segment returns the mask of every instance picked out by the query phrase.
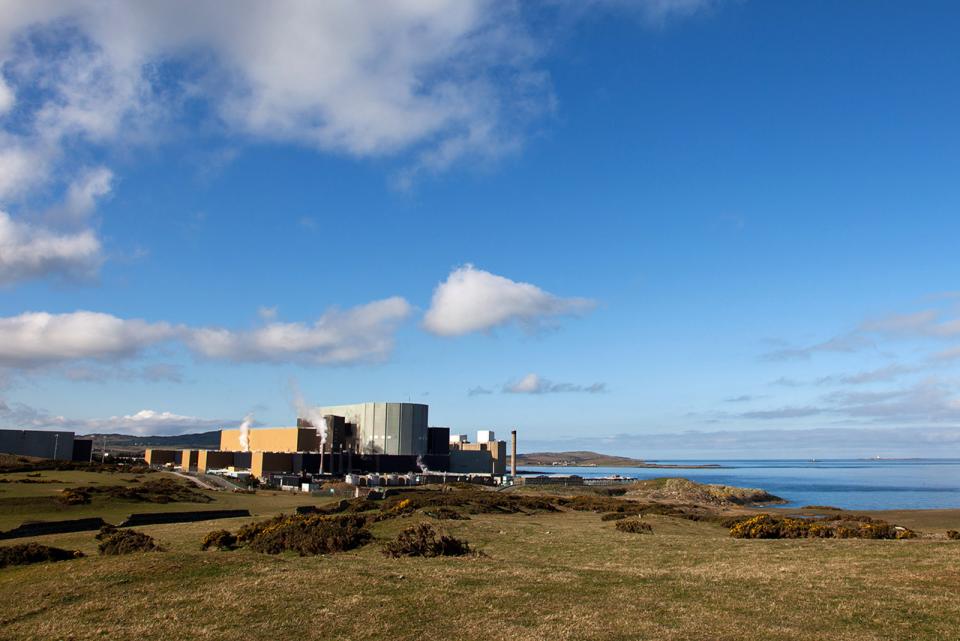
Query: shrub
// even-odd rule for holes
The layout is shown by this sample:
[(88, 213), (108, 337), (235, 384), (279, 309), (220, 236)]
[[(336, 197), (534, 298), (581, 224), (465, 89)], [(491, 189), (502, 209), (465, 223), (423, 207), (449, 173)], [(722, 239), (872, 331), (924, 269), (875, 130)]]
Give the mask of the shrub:
[(461, 556), (470, 553), (469, 545), (466, 541), (454, 538), (444, 534), (438, 534), (430, 524), (422, 523), (403, 530), (396, 539), (384, 545), (384, 554), (391, 557), (411, 556), (416, 557)]
[(625, 520), (620, 520), (615, 523), (615, 528), (619, 531), (631, 533), (637, 533), (641, 534), (648, 533), (652, 534), (653, 531), (650, 525), (638, 519), (623, 519)]
[(960, 540), (960, 532), (959, 532), (955, 530), (948, 530), (946, 533), (947, 538), (951, 540)]
[(296, 552), (302, 556), (321, 554), (350, 550), (366, 544), (372, 537), (366, 527), (366, 517), (355, 515), (301, 515), (289, 516), (281, 515), (267, 521), (243, 526), (237, 533), (237, 540), (248, 545), (253, 550), (264, 553), (273, 554), (289, 551)]
[(758, 539), (804, 538), (809, 534), (810, 522), (791, 518), (775, 518), (768, 514), (762, 514), (740, 521), (733, 525), (730, 530), (730, 535), (736, 538)]
[(114, 528), (112, 531), (102, 532), (97, 538), (101, 541), (98, 548), (100, 555), (118, 555), (139, 552), (161, 551), (162, 549), (149, 535), (135, 530)]
[(206, 534), (201, 545), (202, 550), (213, 548), (226, 551), (235, 549), (237, 545), (237, 537), (226, 530), (215, 530)]
[(162, 504), (173, 502), (192, 502), (197, 503), (213, 501), (211, 497), (171, 478), (161, 478), (138, 483), (134, 486), (122, 486), (118, 485), (102, 486), (83, 486), (63, 490), (58, 498), (60, 502), (69, 505), (89, 504), (93, 495), (102, 495), (113, 499)]
[(612, 512), (601, 515), (601, 521), (612, 521), (625, 519), (630, 515), (625, 512)]
[(0, 547), (0, 568), (17, 565), (24, 565), (36, 563), (60, 561), (83, 557), (83, 553), (79, 551), (71, 551), (59, 548), (33, 543), (28, 543), (4, 547)]
[(739, 519), (730, 524), (730, 535), (736, 538), (759, 539), (814, 538), (861, 539), (911, 539), (917, 536), (914, 531), (879, 520), (864, 516), (834, 517), (807, 520), (761, 514), (752, 517)]

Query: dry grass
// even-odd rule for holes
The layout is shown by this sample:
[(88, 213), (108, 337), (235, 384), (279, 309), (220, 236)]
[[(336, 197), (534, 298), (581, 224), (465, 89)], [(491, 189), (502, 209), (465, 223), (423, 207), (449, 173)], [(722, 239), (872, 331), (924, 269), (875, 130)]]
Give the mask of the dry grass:
[[(218, 555), (197, 551), (210, 523), (144, 527), (169, 551), (163, 554), (85, 558), (61, 563), (7, 569), (0, 576), (0, 628), (5, 639), (98, 638), (249, 640), (283, 638), (412, 640), (437, 637), (454, 640), (565, 639), (837, 639), (843, 641), (882, 639), (950, 639), (960, 627), (960, 558), (953, 542), (829, 540), (749, 541), (729, 539), (725, 529), (704, 523), (650, 515), (657, 537), (627, 537), (593, 513), (568, 512), (502, 515), (480, 514), (467, 521), (449, 521), (444, 525), (451, 535), (469, 540), (486, 557), (385, 559), (376, 545), (322, 557), (270, 556), (243, 550)], [(374, 536), (385, 542), (410, 525), (410, 519), (398, 518), (373, 525)], [(62, 535), (64, 545), (82, 535)]]
[[(58, 639), (221, 640), (301, 639), (350, 640), (443, 638), (453, 641), (539, 639), (554, 641), (634, 639), (730, 641), (744, 639), (870, 641), (878, 639), (940, 640), (957, 638), (960, 620), (960, 547), (945, 537), (945, 529), (960, 529), (960, 512), (884, 514), (880, 517), (939, 537), (900, 541), (813, 539), (779, 540), (737, 540), (717, 523), (646, 514), (656, 536), (625, 535), (594, 511), (524, 509), (516, 513), (485, 513), (486, 503), (475, 504), (469, 520), (443, 520), (443, 530), (485, 554), (453, 558), (385, 558), (380, 544), (321, 556), (265, 555), (243, 548), (223, 554), (199, 551), (205, 535), (216, 528), (235, 532), (244, 525), (317, 500), (301, 496), (259, 493), (253, 496), (214, 494), (214, 507), (249, 508), (256, 517), (139, 527), (165, 549), (164, 553), (98, 557), (94, 532), (50, 535), (32, 541), (87, 553), (85, 558), (4, 569), (0, 574), (0, 638), (11, 641)], [(431, 505), (370, 525), (376, 543), (384, 544), (423, 518), (417, 514), (444, 506)], [(56, 494), (57, 485), (9, 484), (27, 501)], [(92, 505), (72, 507), (71, 517), (98, 514), (113, 507), (94, 497)], [(116, 485), (116, 475), (101, 480)], [(90, 484), (89, 477), (68, 480)]]

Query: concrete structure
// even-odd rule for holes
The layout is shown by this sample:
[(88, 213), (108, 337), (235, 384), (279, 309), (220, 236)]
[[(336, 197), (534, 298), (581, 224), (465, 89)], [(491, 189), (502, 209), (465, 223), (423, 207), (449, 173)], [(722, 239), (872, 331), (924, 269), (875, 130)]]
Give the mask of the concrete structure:
[(290, 453), (280, 452), (274, 452), (254, 451), (251, 457), (250, 471), (251, 475), (257, 478), (262, 478), (267, 474), (274, 472), (293, 472), (293, 458)]
[(511, 434), (511, 457), (510, 461), (511, 469), (511, 477), (516, 478), (517, 474), (516, 460), (517, 456), (517, 431), (512, 429)]
[(358, 404), (331, 406), (317, 408), (318, 414), (344, 417), (346, 423), (354, 426), (356, 452), (367, 454), (415, 455), (428, 454), (428, 405), (414, 403), (368, 402)]
[(204, 473), (208, 470), (213, 469), (223, 469), (234, 466), (237, 453), (232, 451), (219, 451), (202, 450), (198, 451), (197, 468), (198, 473)]
[(477, 443), (487, 443), (492, 442), (496, 440), (494, 431), (490, 430), (479, 430), (477, 433)]
[(467, 434), (451, 434), (449, 438), (449, 443), (451, 446), (463, 443), (468, 443), (469, 441)]
[[(317, 451), (318, 445), (317, 430), (312, 427), (277, 427), (250, 429), (249, 434), (249, 451), (254, 452), (260, 451), (267, 452), (294, 452)], [(243, 451), (240, 441), (240, 429), (225, 429), (221, 430), (220, 451)]]
[(483, 442), (482, 438), (492, 439), (494, 432), (487, 430), (478, 432), (478, 443), (470, 443), (455, 437), (450, 437), (450, 472), (456, 472), (487, 473), (502, 476), (506, 473), (507, 446), (505, 441), (487, 440)]
[(147, 464), (152, 466), (175, 465), (179, 465), (181, 461), (182, 452), (178, 450), (156, 449), (153, 448), (145, 450), (144, 457)]
[(11, 454), (67, 461), (74, 460), (74, 432), (62, 431), (0, 429), (0, 452)]
[(198, 462), (198, 450), (182, 450), (181, 455), (180, 467), (184, 471), (196, 471)]

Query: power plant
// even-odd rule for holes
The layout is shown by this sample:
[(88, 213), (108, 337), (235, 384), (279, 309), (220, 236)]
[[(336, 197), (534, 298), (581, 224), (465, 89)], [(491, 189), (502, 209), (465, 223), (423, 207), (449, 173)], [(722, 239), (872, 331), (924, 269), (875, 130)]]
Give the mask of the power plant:
[[(204, 473), (215, 470), (246, 474), (266, 483), (278, 481), (281, 486), (290, 478), (338, 477), (355, 484), (380, 484), (384, 477), (399, 483), (429, 482), (437, 478), (501, 484), (507, 476), (507, 443), (497, 440), (492, 430), (480, 430), (474, 443), (462, 434), (451, 435), (449, 427), (430, 427), (428, 421), (429, 409), (426, 404), (394, 402), (368, 402), (356, 404), (318, 407), (301, 410), (295, 426), (252, 428), (248, 417), (238, 429), (221, 429), (219, 450), (198, 450), (146, 449), (145, 458), (148, 465), (178, 467), (185, 471)], [(512, 435), (510, 476), (516, 476), (516, 430)]]

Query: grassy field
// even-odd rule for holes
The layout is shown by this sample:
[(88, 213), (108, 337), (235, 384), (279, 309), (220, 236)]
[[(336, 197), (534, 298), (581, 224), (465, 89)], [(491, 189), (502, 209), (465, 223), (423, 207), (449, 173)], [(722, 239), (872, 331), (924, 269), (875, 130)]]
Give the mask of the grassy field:
[[(734, 540), (718, 525), (656, 516), (643, 517), (653, 526), (653, 535), (624, 534), (594, 513), (566, 512), (504, 515), (482, 514), (465, 521), (442, 521), (442, 527), (484, 553), (460, 558), (385, 558), (378, 545), (408, 525), (428, 519), (421, 514), (379, 523), (372, 527), (377, 542), (354, 551), (319, 557), (271, 556), (247, 551), (201, 552), (198, 545), (205, 532), (222, 527), (235, 528), (249, 519), (144, 527), (167, 551), (116, 557), (97, 557), (94, 532), (38, 537), (36, 541), (87, 552), (88, 558), (0, 570), (0, 639), (344, 639), (485, 639), (700, 639), (711, 640), (756, 639), (955, 639), (960, 629), (960, 543), (931, 537), (905, 541), (833, 540)], [(261, 517), (312, 501), (301, 496), (214, 494), (217, 501), (196, 508), (246, 507)], [(957, 524), (955, 511), (932, 515), (900, 512), (937, 532)], [(123, 506), (120, 512), (189, 508), (186, 504)], [(13, 484), (6, 484), (0, 496), (11, 497)], [(90, 516), (97, 506), (75, 506)]]

